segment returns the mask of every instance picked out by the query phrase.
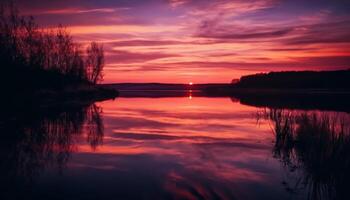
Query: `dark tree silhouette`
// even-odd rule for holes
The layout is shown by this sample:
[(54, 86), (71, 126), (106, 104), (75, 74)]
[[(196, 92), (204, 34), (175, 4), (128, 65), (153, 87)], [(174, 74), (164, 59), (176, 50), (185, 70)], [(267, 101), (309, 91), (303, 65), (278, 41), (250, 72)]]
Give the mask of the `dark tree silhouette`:
[(93, 41), (87, 49), (87, 52), (86, 65), (88, 73), (88, 80), (89, 80), (94, 83), (96, 83), (104, 78), (102, 73), (104, 64), (104, 58), (103, 47), (94, 42)]
[(350, 70), (340, 70), (338, 71), (318, 71), (320, 72), (312, 71), (295, 71), (277, 72), (263, 73), (245, 76), (242, 76), (239, 81), (233, 84), (234, 87), (239, 88), (254, 88), (258, 89), (262, 88), (285, 89), (311, 89), (315, 88), (322, 89), (349, 89), (350, 85)]
[[(46, 84), (67, 85), (75, 83), (88, 83), (95, 84), (103, 79), (102, 73), (104, 65), (104, 52), (102, 46), (94, 42), (89, 45), (84, 52), (82, 45), (74, 42), (72, 37), (66, 29), (61, 25), (54, 29), (46, 30), (39, 27), (35, 22), (33, 17), (29, 17), (21, 16), (13, 3), (0, 3), (0, 61), (1, 69), (7, 76), (16, 78), (13, 82), (25, 81), (34, 84), (34, 87), (41, 87)], [(7, 81), (11, 81), (10, 78), (5, 79)], [(45, 75), (41, 76), (46, 71)]]

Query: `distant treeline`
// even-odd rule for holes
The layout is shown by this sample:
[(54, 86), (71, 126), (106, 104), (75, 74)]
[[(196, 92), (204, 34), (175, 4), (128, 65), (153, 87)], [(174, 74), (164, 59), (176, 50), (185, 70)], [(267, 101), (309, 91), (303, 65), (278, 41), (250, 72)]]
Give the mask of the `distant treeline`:
[(72, 37), (63, 26), (58, 26), (57, 28), (45, 29), (38, 26), (32, 17), (27, 17), (21, 16), (15, 6), (11, 3), (0, 3), (0, 63), (2, 74), (0, 82), (2, 84), (14, 85), (18, 86), (22, 84), (33, 87), (63, 87), (67, 85), (83, 83), (90, 84), (95, 84), (103, 78), (102, 73), (104, 65), (104, 52), (102, 46), (93, 42), (88, 45), (79, 44), (74, 42)]
[(241, 77), (239, 81), (233, 84), (234, 87), (241, 88), (267, 88), (280, 89), (284, 88), (297, 89), (309, 89), (313, 88), (322, 89), (350, 89), (350, 70), (340, 70), (338, 71), (322, 71), (318, 72), (314, 71), (299, 71), (277, 72), (264, 73), (258, 74), (245, 76)]

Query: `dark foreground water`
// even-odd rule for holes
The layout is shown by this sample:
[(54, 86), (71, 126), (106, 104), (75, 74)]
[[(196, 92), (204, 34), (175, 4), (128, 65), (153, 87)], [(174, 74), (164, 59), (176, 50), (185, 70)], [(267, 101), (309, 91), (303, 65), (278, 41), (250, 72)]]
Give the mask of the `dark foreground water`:
[(349, 199), (350, 171), (350, 149), (349, 114), (344, 112), (260, 108), (243, 105), (234, 99), (226, 98), (183, 97), (171, 98), (120, 98), (114, 101), (108, 101), (82, 106), (64, 107), (30, 112), (4, 118), (0, 124), (2, 137), (0, 149), (1, 169), (1, 199), (236, 199)]

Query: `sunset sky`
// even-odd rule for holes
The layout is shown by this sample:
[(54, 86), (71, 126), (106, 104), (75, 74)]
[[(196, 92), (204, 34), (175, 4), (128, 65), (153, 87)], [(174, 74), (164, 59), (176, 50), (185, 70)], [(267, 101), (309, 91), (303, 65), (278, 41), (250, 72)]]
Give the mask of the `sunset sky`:
[(262, 0), (258, 1), (248, 0), (49, 0), (16, 0), (19, 10), (26, 15), (33, 15), (42, 27), (52, 27), (58, 24), (64, 24), (78, 42), (96, 41), (104, 44), (106, 59), (104, 83), (119, 82), (164, 82), (183, 83), (228, 82), (243, 75), (260, 72), (290, 70), (317, 70), (346, 69), (350, 67), (350, 0), (310, 0), (306, 1), (292, 0)]

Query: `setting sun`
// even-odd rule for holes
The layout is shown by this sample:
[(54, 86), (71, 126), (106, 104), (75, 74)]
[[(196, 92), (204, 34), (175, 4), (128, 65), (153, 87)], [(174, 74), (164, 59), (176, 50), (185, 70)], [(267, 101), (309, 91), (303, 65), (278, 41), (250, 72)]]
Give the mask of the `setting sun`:
[(193, 85), (193, 82), (189, 82), (189, 85)]

